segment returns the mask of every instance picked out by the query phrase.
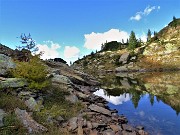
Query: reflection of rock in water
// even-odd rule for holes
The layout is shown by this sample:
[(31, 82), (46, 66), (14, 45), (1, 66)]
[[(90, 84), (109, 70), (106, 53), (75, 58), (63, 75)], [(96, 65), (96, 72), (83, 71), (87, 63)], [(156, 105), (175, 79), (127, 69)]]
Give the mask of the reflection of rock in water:
[(131, 99), (135, 107), (137, 107), (141, 95), (144, 95), (145, 92), (148, 92), (150, 95), (150, 102), (153, 106), (154, 98), (154, 96), (156, 96), (158, 100), (162, 100), (165, 103), (169, 105), (175, 110), (177, 114), (180, 112), (180, 72), (172, 73), (174, 72), (166, 73), (160, 73), (157, 72), (153, 73), (147, 73), (141, 74), (135, 77), (135, 75), (126, 73), (120, 73), (115, 75), (111, 74), (106, 75), (105, 77), (100, 79), (102, 84), (102, 88), (106, 89), (108, 94), (110, 95), (117, 96), (121, 95), (125, 93), (128, 93), (132, 95), (132, 99)]
[(158, 99), (163, 101), (165, 103), (169, 105), (175, 110), (176, 110), (177, 115), (180, 111), (180, 73), (153, 73), (149, 74), (145, 74), (140, 76), (140, 78), (144, 84), (145, 87), (147, 92), (152, 94), (156, 96), (157, 96)]

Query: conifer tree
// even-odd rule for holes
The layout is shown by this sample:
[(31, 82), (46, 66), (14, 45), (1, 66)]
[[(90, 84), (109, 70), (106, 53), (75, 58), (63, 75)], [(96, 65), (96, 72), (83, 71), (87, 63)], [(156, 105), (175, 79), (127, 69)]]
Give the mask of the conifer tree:
[(150, 41), (151, 39), (151, 32), (149, 28), (148, 30), (147, 37), (147, 41)]
[(138, 42), (136, 38), (135, 34), (132, 30), (129, 38), (129, 43), (128, 48), (129, 50), (133, 50), (138, 46)]

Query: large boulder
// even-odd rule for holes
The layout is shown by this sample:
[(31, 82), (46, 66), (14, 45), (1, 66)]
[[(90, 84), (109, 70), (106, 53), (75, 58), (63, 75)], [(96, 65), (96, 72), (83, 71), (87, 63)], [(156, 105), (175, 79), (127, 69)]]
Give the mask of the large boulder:
[(0, 89), (7, 88), (17, 88), (21, 87), (28, 86), (28, 84), (26, 80), (22, 78), (5, 78), (4, 80), (0, 80)]
[(9, 69), (14, 68), (15, 68), (15, 64), (10, 57), (7, 56), (3, 54), (0, 54), (0, 76), (5, 76), (7, 73)]

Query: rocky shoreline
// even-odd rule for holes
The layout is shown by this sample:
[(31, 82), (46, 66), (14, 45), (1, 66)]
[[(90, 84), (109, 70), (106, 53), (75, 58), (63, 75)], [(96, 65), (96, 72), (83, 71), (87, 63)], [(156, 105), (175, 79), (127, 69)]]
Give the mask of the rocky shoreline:
[(128, 124), (128, 121), (126, 117), (122, 115), (118, 115), (118, 111), (116, 110), (110, 110), (107, 105), (107, 101), (101, 97), (97, 96), (92, 93), (96, 91), (96, 90), (89, 87), (90, 86), (84, 87), (83, 85), (83, 88), (76, 89), (75, 94), (79, 99), (85, 105), (85, 109), (81, 110), (81, 111), (77, 117), (73, 117), (66, 123), (64, 125), (65, 129), (67, 127), (69, 131), (76, 133), (79, 135), (84, 135), (82, 134), (89, 135), (147, 135), (148, 133), (144, 131), (144, 127), (140, 126), (134, 127)]
[[(141, 126), (134, 127), (128, 124), (128, 121), (126, 117), (122, 115), (118, 115), (117, 110), (110, 110), (107, 105), (107, 101), (101, 97), (92, 94), (97, 90), (100, 83), (91, 76), (71, 68), (65, 64), (58, 62), (49, 61), (45, 61), (49, 72), (47, 76), (51, 81), (53, 87), (60, 87), (64, 89), (64, 90), (70, 94), (65, 96), (66, 100), (74, 104), (80, 102), (83, 106), (83, 107), (76, 117), (71, 118), (68, 120), (64, 120), (64, 118), (60, 116), (55, 119), (49, 114), (47, 121), (51, 123), (58, 123), (58, 128), (61, 128), (67, 130), (69, 134), (88, 135), (145, 135), (149, 134), (143, 130), (145, 129)], [(3, 71), (2, 69), (0, 80), (0, 87), (2, 90), (2, 92), (8, 92), (15, 97), (23, 101), (28, 108), (27, 110), (19, 109), (18, 107), (13, 111), (19, 120), (27, 130), (29, 134), (42, 134), (48, 132), (48, 128), (34, 120), (32, 114), (35, 112), (41, 112), (44, 107), (44, 97), (46, 97), (45, 93), (39, 91), (34, 92), (27, 88), (28, 84), (24, 79), (14, 78), (10, 78), (6, 77), (6, 73), (9, 68), (14, 68), (14, 66), (8, 66), (14, 64), (8, 56), (2, 55), (1, 60), (4, 64), (1, 64)], [(1, 121), (2, 128), (4, 124), (3, 120), (7, 113), (2, 110)], [(8, 89), (12, 89), (9, 91)], [(48, 92), (51, 93), (51, 91)]]

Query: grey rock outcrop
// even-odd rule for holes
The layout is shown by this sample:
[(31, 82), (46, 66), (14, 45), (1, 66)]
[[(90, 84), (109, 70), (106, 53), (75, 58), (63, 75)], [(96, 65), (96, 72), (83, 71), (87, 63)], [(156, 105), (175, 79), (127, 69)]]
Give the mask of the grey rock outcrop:
[(34, 120), (32, 118), (27, 112), (26, 110), (21, 110), (18, 108), (16, 108), (15, 111), (15, 113), (20, 121), (21, 121), (24, 126), (25, 127), (27, 128), (29, 133), (37, 133), (46, 132), (47, 130), (47, 128), (42, 125), (38, 123)]
[(7, 56), (3, 54), (0, 54), (0, 76), (2, 76), (6, 75), (9, 69), (14, 68), (15, 68), (15, 64), (10, 57)]
[(43, 101), (44, 100), (40, 99), (37, 101), (32, 97), (29, 98), (29, 99), (25, 101), (26, 107), (27, 105), (29, 109), (33, 111), (40, 111), (41, 109), (42, 107), (43, 109), (43, 104), (42, 106)]
[(128, 62), (130, 55), (130, 54), (131, 53), (127, 52), (123, 54), (122, 54), (119, 60), (120, 63), (125, 64)]
[(52, 79), (52, 83), (61, 84), (71, 84), (71, 82), (69, 78), (63, 75), (56, 75), (58, 74), (54, 75)]
[(1, 81), (0, 79), (0, 86), (1, 90), (3, 88), (17, 88), (27, 86), (28, 84), (26, 80), (22, 78), (4, 78), (6, 79)]

